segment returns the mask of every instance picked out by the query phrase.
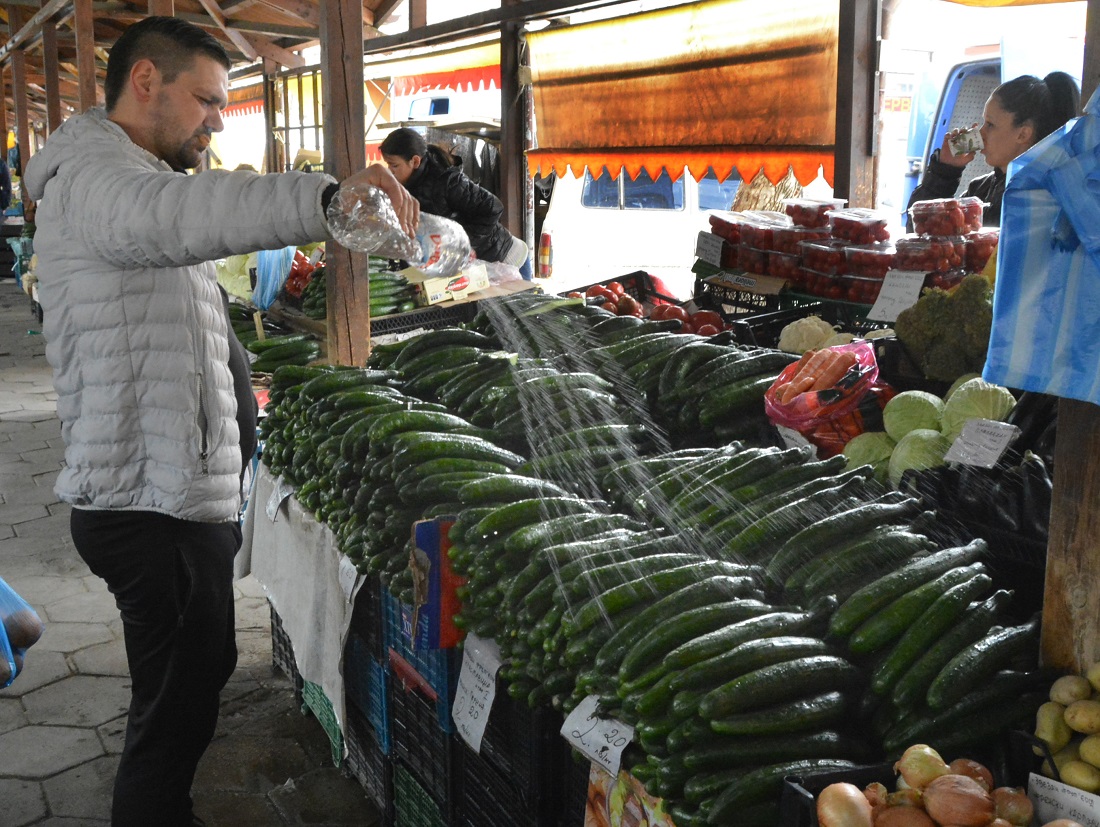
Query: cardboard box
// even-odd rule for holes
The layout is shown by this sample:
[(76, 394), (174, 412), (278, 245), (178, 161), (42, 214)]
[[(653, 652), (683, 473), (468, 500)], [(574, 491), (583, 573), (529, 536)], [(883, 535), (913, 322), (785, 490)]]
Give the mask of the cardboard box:
[(427, 306), (443, 302), (466, 298), (469, 294), (489, 287), (488, 271), (482, 262), (474, 261), (454, 276), (447, 278), (432, 277), (414, 268), (408, 268), (402, 272), (410, 282), (416, 286), (418, 303), (423, 306)]
[(452, 570), (448, 553), (451, 545), (447, 534), (454, 521), (453, 517), (419, 521), (413, 525), (414, 548), (410, 562), (414, 579), (414, 606), (401, 605), (403, 634), (407, 635), (413, 650), (453, 649), (464, 635), (454, 624), (454, 617), (461, 606), (456, 589), (466, 581)]

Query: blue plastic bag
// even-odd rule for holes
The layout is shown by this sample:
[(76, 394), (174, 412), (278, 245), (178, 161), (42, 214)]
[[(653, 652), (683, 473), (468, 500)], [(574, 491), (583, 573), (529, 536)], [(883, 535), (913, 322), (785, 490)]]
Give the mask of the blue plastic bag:
[(997, 384), (1100, 404), (1100, 117), (1100, 89), (1085, 107), (1085, 114), (1044, 139), (1011, 163), (1003, 202), (991, 339), (983, 377)]
[(274, 301), (289, 275), (297, 248), (292, 245), (278, 250), (263, 250), (258, 253), (257, 272), (256, 283), (253, 292), (253, 303), (262, 310), (268, 309)]
[(42, 635), (44, 627), (36, 612), (16, 591), (0, 578), (0, 688), (8, 686), (22, 670), (26, 652)]

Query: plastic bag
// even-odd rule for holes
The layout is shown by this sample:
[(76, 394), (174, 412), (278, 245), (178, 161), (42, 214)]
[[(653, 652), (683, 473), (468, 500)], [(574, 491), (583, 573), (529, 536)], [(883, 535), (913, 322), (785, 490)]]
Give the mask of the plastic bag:
[(329, 204), (327, 218), (334, 239), (349, 249), (405, 261), (430, 276), (447, 278), (455, 274), (465, 265), (470, 256), (471, 246), (465, 230), (454, 221), (428, 213), (421, 213), (415, 238), (408, 237), (401, 228), (389, 198), (378, 188), (371, 186), (340, 188)]
[(282, 289), (291, 270), (297, 249), (294, 245), (277, 250), (262, 250), (257, 255), (257, 277), (252, 296), (252, 300), (256, 307), (265, 310), (269, 308)]
[(1100, 89), (1085, 107), (1085, 114), (1043, 139), (1009, 165), (1009, 178), (1003, 201), (991, 338), (983, 378), (997, 384), (1100, 404), (1100, 338), (1096, 334), (1096, 321), (1100, 314)]
[(851, 363), (846, 372), (829, 386), (814, 390), (810, 389), (787, 398), (788, 386), (816, 351), (808, 351), (801, 361), (786, 366), (765, 394), (765, 410), (772, 424), (798, 433), (817, 448), (818, 457), (825, 458), (840, 453), (848, 441), (865, 431), (882, 429), (881, 410), (893, 393), (889, 387), (877, 383), (878, 369), (873, 343), (858, 342), (824, 349), (819, 351), (851, 355)]
[(0, 688), (8, 686), (22, 670), (27, 649), (39, 640), (44, 630), (44, 626), (37, 614), (29, 604), (2, 579), (0, 579)]

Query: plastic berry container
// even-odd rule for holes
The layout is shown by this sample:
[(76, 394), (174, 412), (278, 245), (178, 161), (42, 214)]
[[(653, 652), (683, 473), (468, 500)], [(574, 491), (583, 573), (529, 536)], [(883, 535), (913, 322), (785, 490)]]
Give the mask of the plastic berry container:
[(763, 250), (748, 246), (743, 240), (739, 248), (739, 267), (746, 272), (761, 275), (767, 274), (768, 270), (768, 263), (769, 251)]
[(924, 272), (948, 271), (963, 265), (966, 252), (966, 241), (963, 236), (947, 237), (925, 236), (906, 236), (896, 240), (896, 253), (894, 266), (900, 270)]
[(735, 245), (740, 242), (742, 225), (746, 219), (743, 213), (727, 212), (709, 212), (708, 219), (712, 232)]
[(811, 228), (829, 228), (828, 212), (845, 208), (847, 201), (843, 199), (825, 199), (821, 200), (798, 198), (783, 199), (784, 211), (793, 221), (796, 226)]
[(924, 283), (924, 287), (931, 287), (948, 290), (958, 285), (967, 274), (965, 269), (961, 268), (955, 268), (950, 270), (931, 272), (926, 275)]
[(800, 242), (803, 266), (820, 274), (835, 275), (847, 272), (847, 257), (845, 251), (849, 243), (834, 239), (823, 239), (821, 240)]
[(796, 282), (801, 278), (801, 257), (797, 254), (791, 254), (772, 251), (767, 255), (767, 274), (773, 276)]
[(894, 267), (896, 252), (894, 244), (887, 242), (880, 242), (875, 244), (865, 245), (851, 245), (844, 250), (847, 258), (848, 271), (851, 275), (882, 280), (885, 276), (886, 272)]
[(748, 220), (741, 226), (741, 244), (763, 251), (770, 251), (775, 249), (775, 232), (792, 227), (790, 220), (787, 216), (780, 214), (753, 213), (748, 215)]
[(777, 228), (773, 231), (773, 249), (781, 253), (798, 255), (801, 251), (800, 245), (801, 241), (827, 239), (829, 235), (828, 227), (809, 227), (797, 226)]
[(839, 275), (818, 272), (808, 268), (803, 268), (805, 279), (803, 289), (808, 294), (834, 300), (843, 300), (844, 290), (841, 284)]
[(873, 304), (877, 298), (883, 283), (883, 279), (852, 275), (837, 276), (838, 281), (843, 293), (843, 300), (859, 304)]
[(879, 212), (864, 208), (841, 209), (828, 211), (831, 235), (835, 238), (845, 240), (855, 244), (867, 244), (889, 240), (888, 217)]
[(965, 238), (966, 249), (965, 254), (965, 267), (968, 272), (979, 273), (983, 271), (988, 261), (995, 253), (999, 238), (999, 228), (987, 228), (976, 232), (968, 234)]
[(740, 267), (739, 244), (723, 239), (720, 257), (720, 266), (724, 268), (735, 268)]
[(915, 202), (909, 210), (916, 233), (937, 236), (955, 236), (982, 229), (984, 205), (980, 199), (973, 197), (962, 198), (951, 198), (933, 199)]

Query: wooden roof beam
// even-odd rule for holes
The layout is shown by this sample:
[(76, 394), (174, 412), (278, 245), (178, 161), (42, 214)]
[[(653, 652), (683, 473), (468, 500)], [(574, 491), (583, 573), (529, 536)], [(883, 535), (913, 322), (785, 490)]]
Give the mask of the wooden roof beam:
[[(226, 3), (222, 8), (225, 14), (232, 18), (238, 12), (250, 6), (258, 4), (299, 19), (315, 27), (319, 26), (320, 18), (316, 5), (305, 0), (236, 0), (232, 3)], [(238, 21), (234, 20), (235, 26)]]
[(21, 47), (31, 36), (40, 34), (42, 22), (52, 19), (60, 12), (65, 9), (71, 4), (73, 0), (49, 0), (28, 22), (11, 35), (6, 43), (0, 49), (0, 63), (6, 60), (12, 52)]
[(290, 68), (298, 68), (304, 65), (304, 58), (283, 48), (266, 38), (255, 34), (248, 35), (233, 27), (216, 0), (199, 0), (200, 4), (223, 33), (247, 59), (255, 61), (263, 57)]

